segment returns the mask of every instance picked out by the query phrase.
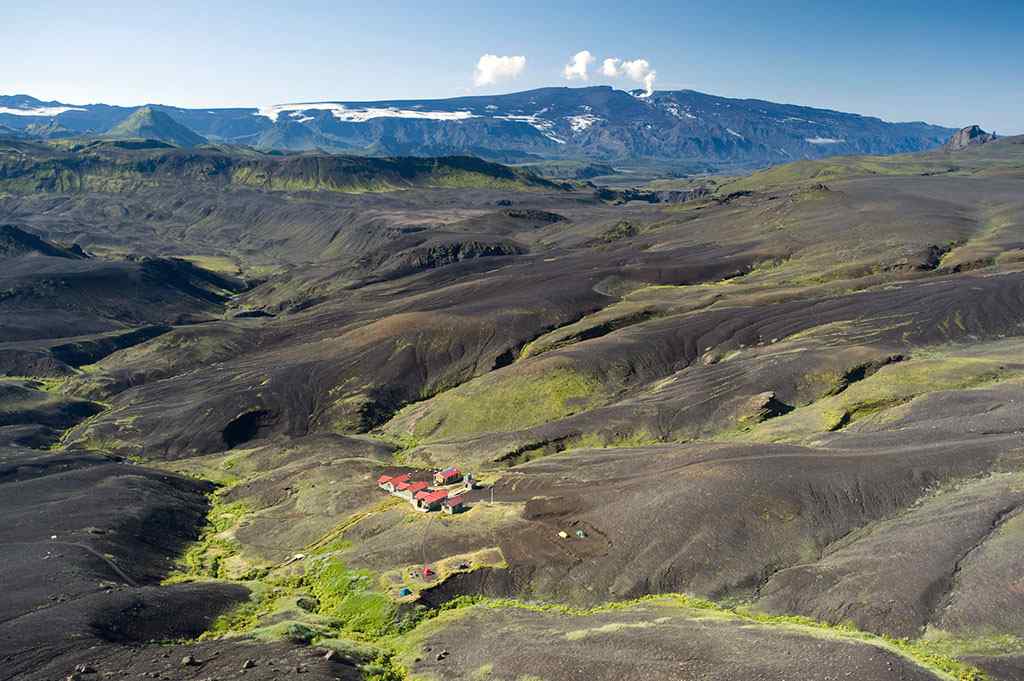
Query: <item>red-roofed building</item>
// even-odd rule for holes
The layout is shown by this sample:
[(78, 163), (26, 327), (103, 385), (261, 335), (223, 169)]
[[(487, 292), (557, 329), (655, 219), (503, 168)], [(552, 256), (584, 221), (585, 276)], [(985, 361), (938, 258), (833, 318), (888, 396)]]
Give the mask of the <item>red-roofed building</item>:
[(392, 479), (392, 476), (386, 475), (381, 475), (377, 480), (377, 486), (385, 490), (388, 482)]
[(400, 475), (394, 476), (384, 483), (383, 488), (389, 492), (394, 493), (400, 484), (407, 484), (407, 481), (411, 478), (411, 474), (406, 473)]
[(424, 512), (440, 509), (442, 502), (448, 497), (448, 492), (444, 490), (432, 490), (430, 491), (422, 492), (417, 495), (415, 503), (418, 509)]
[(429, 486), (427, 482), (423, 481), (418, 481), (416, 482), (408, 482), (398, 485), (396, 495), (402, 498), (412, 501), (416, 495), (428, 489)]
[(442, 503), (442, 509), (445, 513), (454, 514), (462, 511), (465, 509), (464, 502), (464, 498), (461, 496), (453, 496), (445, 499)]
[(434, 474), (434, 485), (449, 485), (458, 482), (462, 479), (461, 471), (456, 467), (449, 467), (449, 468), (439, 471)]

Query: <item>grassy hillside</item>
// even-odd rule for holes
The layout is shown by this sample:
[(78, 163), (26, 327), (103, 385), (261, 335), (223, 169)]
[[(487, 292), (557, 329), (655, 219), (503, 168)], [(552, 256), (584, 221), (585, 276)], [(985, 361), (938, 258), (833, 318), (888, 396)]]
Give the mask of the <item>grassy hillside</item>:
[(261, 154), (250, 150), (211, 146), (186, 151), (151, 142), (65, 141), (52, 144), (16, 143), (0, 150), (0, 191), (27, 193), (36, 192), (74, 192), (85, 191), (118, 192), (150, 187), (172, 187), (190, 183), (225, 188), (233, 186), (253, 187), (271, 191), (334, 191), (354, 193), (392, 191), (417, 187), (468, 188), (491, 188), (513, 190), (554, 189), (557, 185), (523, 171), (469, 157), (421, 158), (373, 158), (307, 154), (287, 155)]
[(846, 156), (814, 161), (802, 161), (776, 166), (733, 181), (722, 186), (720, 192), (729, 192), (772, 189), (812, 182), (825, 182), (867, 176), (951, 175), (956, 176), (969, 176), (1010, 175), (1024, 170), (1024, 136), (1000, 138), (993, 142), (952, 152), (943, 150), (924, 153), (887, 156)]

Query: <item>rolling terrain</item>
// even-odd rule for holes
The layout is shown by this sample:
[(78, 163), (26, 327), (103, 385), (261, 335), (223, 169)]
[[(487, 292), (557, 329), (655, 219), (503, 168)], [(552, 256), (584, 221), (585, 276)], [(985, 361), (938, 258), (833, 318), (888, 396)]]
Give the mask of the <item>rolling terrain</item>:
[(272, 150), (318, 150), (377, 156), (402, 155), (426, 156), (473, 155), (503, 162), (534, 163), (549, 159), (582, 160), (647, 165), (653, 162), (684, 172), (723, 168), (746, 168), (845, 154), (886, 154), (924, 150), (940, 146), (955, 130), (919, 122), (895, 123), (844, 112), (756, 100), (719, 97), (689, 90), (655, 92), (649, 96), (600, 86), (579, 88), (547, 88), (503, 95), (462, 97), (449, 99), (360, 102), (333, 101), (283, 104), (231, 109), (195, 109), (150, 105), (136, 109), (98, 104), (78, 105), (41, 101), (26, 95), (0, 96), (0, 125), (44, 139), (83, 135), (150, 138), (189, 148), (207, 141)]
[[(133, 139), (7, 139), (0, 150), (0, 499), (8, 518), (3, 537), (6, 603), (0, 610), (0, 680), (147, 675), (151, 678), (473, 679), (882, 679), (1012, 681), (1024, 677), (1024, 367), (1024, 137), (994, 139), (967, 131), (947, 148), (888, 156), (849, 155), (806, 160), (736, 177), (695, 177), (621, 190), (536, 174), (478, 159), (277, 154), (219, 145), (193, 147)], [(455, 464), (476, 475), (462, 514), (421, 513), (376, 486), (380, 475), (421, 475)]]

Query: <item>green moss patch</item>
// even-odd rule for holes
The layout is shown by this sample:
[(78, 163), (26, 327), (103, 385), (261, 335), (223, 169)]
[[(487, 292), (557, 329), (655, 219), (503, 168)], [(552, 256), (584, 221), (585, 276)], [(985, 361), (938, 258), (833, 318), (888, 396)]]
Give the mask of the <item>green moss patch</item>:
[(303, 582), (319, 603), (319, 613), (340, 620), (342, 631), (359, 632), (376, 638), (394, 632), (397, 607), (394, 601), (385, 594), (375, 589), (377, 582), (373, 574), (366, 570), (352, 570), (335, 558), (323, 557), (308, 566)]
[[(680, 609), (685, 617), (725, 619), (753, 626), (790, 629), (803, 635), (855, 641), (891, 651), (944, 678), (957, 681), (986, 681), (987, 677), (982, 671), (950, 655), (939, 646), (924, 640), (914, 641), (867, 633), (848, 625), (832, 625), (801, 616), (782, 616), (760, 613), (744, 607), (727, 607), (705, 599), (682, 594), (662, 594), (582, 609), (560, 604), (477, 597), (464, 597), (453, 601), (416, 629), (392, 642), (396, 661), (405, 670), (411, 669), (423, 646), (430, 636), (444, 630), (446, 624), (479, 610), (511, 608), (554, 614), (570, 618), (584, 617), (603, 613), (647, 607), (666, 608), (665, 615), (672, 615), (674, 609)], [(565, 636), (570, 640), (584, 638), (590, 634), (648, 625), (611, 623), (596, 629), (569, 629)], [(666, 619), (653, 616), (649, 626), (655, 626)]]
[(239, 553), (240, 546), (233, 536), (233, 530), (237, 528), (248, 511), (247, 507), (241, 502), (225, 503), (221, 493), (210, 494), (210, 510), (207, 517), (208, 523), (197, 541), (188, 548), (179, 563), (178, 570), (164, 582), (171, 583), (202, 578), (229, 579), (250, 579), (260, 576), (263, 571), (256, 569), (239, 571), (239, 560), (232, 561)]
[(1024, 366), (996, 358), (947, 355), (917, 359), (883, 367), (871, 376), (850, 386), (842, 392), (761, 424), (746, 432), (733, 433), (735, 438), (765, 442), (798, 442), (818, 434), (845, 428), (853, 423), (869, 418), (884, 418), (886, 412), (909, 402), (918, 397), (934, 391), (977, 388), (999, 381), (1024, 376)]
[(554, 368), (549, 370), (526, 373), (509, 372), (499, 376), (489, 375), (444, 393), (431, 400), (423, 416), (415, 421), (412, 435), (418, 439), (438, 439), (447, 437), (483, 434), (488, 432), (517, 430), (534, 426), (592, 408), (602, 402), (606, 396), (604, 386), (596, 379), (569, 368)]

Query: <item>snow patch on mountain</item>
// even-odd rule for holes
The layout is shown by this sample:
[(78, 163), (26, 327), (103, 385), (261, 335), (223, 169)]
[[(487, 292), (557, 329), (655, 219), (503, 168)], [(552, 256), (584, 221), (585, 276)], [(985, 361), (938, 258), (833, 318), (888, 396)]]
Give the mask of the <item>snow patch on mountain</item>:
[[(536, 114), (507, 114), (503, 115), (492, 116), (494, 119), (525, 123), (535, 128), (547, 138), (559, 144), (567, 143), (553, 134), (554, 123), (550, 120), (541, 118)], [(548, 110), (545, 108), (538, 112), (538, 114)]]
[(741, 139), (745, 139), (745, 137), (741, 134), (739, 132), (735, 131), (730, 128), (726, 128), (726, 132), (733, 136), (738, 138)]
[(687, 118), (697, 120), (697, 117), (688, 111), (682, 109), (674, 102), (668, 102), (663, 105), (663, 108), (671, 115), (677, 118), (682, 119)]
[(86, 111), (86, 109), (80, 107), (64, 106), (53, 106), (49, 107), (21, 108), (0, 107), (0, 114), (6, 114), (19, 116), (53, 117), (69, 111)]
[(586, 115), (569, 116), (565, 117), (574, 133), (583, 132), (598, 122), (602, 122), (604, 119), (591, 114), (584, 114)]
[(843, 143), (847, 140), (843, 139), (821, 137), (816, 137), (812, 138), (805, 138), (805, 141), (811, 144), (822, 145)]
[[(279, 115), (285, 112), (296, 112), (300, 113), (315, 110), (329, 111), (338, 120), (349, 122), (364, 122), (377, 118), (403, 118), (437, 120), (460, 121), (478, 117), (470, 111), (427, 111), (407, 109), (401, 109), (394, 107), (351, 107), (337, 103), (299, 103), (297, 104), (284, 104), (260, 107), (254, 115), (265, 117), (276, 123)], [(295, 113), (289, 113), (293, 118)]]

